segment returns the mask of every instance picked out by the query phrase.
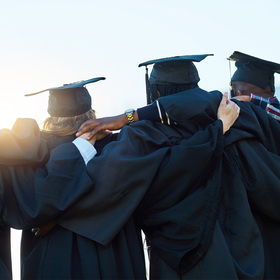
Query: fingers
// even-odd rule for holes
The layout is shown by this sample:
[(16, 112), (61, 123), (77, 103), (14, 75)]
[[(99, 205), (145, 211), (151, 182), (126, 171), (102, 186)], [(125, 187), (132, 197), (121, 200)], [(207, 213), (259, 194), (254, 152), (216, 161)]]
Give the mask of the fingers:
[(104, 130), (102, 126), (97, 126), (99, 127), (94, 128), (87, 138), (87, 140), (91, 140), (97, 133), (103, 130)]
[(237, 108), (241, 109), (240, 108), (237, 104), (238, 103), (233, 102), (235, 101), (229, 100), (228, 101), (227, 106), (230, 107)]
[(234, 104), (234, 108), (239, 112), (240, 112), (240, 106), (239, 108), (238, 104), (234, 103), (236, 102), (230, 101)]
[(89, 140), (90, 140), (98, 133), (102, 131), (106, 131), (107, 129), (107, 123), (105, 122), (94, 120), (89, 120), (91, 121), (87, 121), (78, 129), (80, 130), (76, 133), (76, 137), (79, 137), (84, 134), (88, 132), (90, 132), (86, 139)]
[(52, 221), (40, 227), (36, 227), (31, 229), (31, 232), (35, 234), (36, 237), (43, 236), (47, 234), (56, 226), (56, 222), (54, 221)]
[(230, 100), (229, 100), (227, 104), (227, 107), (231, 109), (233, 109), (235, 107), (236, 103)]
[(91, 123), (88, 124), (84, 123), (79, 129), (79, 130), (76, 134), (77, 138), (78, 137), (92, 129), (92, 127)]
[(80, 126), (79, 131), (85, 127), (89, 125), (95, 121), (97, 121), (95, 119), (91, 119), (86, 121)]
[(85, 126), (87, 126), (89, 121), (87, 121), (83, 123), (79, 128), (77, 134), (80, 134), (78, 135), (83, 134), (79, 132), (83, 130)]
[(98, 123), (97, 120), (93, 119), (91, 120), (89, 120), (83, 123), (80, 127), (77, 133), (76, 134), (77, 138), (78, 137), (83, 134), (94, 128), (99, 125), (99, 121)]
[(240, 112), (240, 108), (235, 102), (229, 101), (229, 104), (227, 105), (233, 113), (235, 117), (235, 121), (238, 117)]
[(45, 235), (46, 235), (47, 232), (46, 232), (40, 228), (34, 228), (30, 231), (32, 231), (32, 234), (33, 232), (35, 236), (38, 237)]
[(87, 138), (88, 141), (92, 139), (96, 134), (96, 133), (98, 133), (93, 130), (89, 135)]
[[(223, 133), (226, 133), (234, 123), (237, 119), (239, 116), (240, 111), (240, 107), (234, 102), (230, 100), (228, 100), (228, 96), (224, 96), (226, 97), (223, 97), (223, 104), (220, 104), (217, 115), (218, 119), (220, 119), (223, 123)], [(227, 104), (224, 103), (227, 102)]]
[(225, 92), (223, 95), (223, 97), (221, 103), (224, 104), (228, 104), (229, 101), (228, 92)]
[(240, 107), (236, 104), (235, 105), (237, 108), (237, 112), (239, 116), (240, 113)]
[(41, 235), (41, 231), (40, 228), (32, 228), (31, 232), (34, 233), (35, 236), (39, 237)]

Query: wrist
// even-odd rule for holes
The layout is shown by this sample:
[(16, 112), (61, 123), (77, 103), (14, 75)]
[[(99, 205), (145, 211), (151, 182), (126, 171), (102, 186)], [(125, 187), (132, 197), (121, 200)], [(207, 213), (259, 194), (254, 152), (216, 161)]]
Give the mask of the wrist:
[(129, 125), (129, 122), (125, 113), (121, 115), (120, 114), (121, 127), (123, 127), (125, 125)]
[(222, 122), (223, 134), (225, 134), (229, 129), (229, 127), (222, 118), (220, 118), (218, 119)]

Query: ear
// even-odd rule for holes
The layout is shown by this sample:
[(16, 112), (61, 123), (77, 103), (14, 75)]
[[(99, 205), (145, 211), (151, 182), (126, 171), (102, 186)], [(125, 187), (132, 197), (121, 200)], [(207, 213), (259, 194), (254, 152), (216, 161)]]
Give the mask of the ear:
[(159, 99), (161, 96), (159, 91), (157, 89), (157, 94)]

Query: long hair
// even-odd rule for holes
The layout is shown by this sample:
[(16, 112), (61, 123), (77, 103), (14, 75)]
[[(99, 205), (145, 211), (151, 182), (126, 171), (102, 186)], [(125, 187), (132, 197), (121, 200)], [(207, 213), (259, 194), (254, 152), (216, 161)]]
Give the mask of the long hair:
[(83, 114), (75, 116), (69, 117), (48, 117), (43, 123), (43, 129), (42, 129), (44, 132), (59, 136), (66, 136), (75, 134), (81, 125), (86, 121), (90, 119), (96, 119), (96, 115), (94, 110), (90, 108), (90, 110)]
[[(174, 94), (180, 92), (198, 87), (197, 83), (188, 83), (186, 84), (150, 84), (149, 87), (150, 85), (149, 91), (150, 89), (150, 97), (149, 99), (151, 104), (153, 102), (160, 97), (166, 96)], [(160, 96), (159, 97), (158, 91), (160, 94)]]

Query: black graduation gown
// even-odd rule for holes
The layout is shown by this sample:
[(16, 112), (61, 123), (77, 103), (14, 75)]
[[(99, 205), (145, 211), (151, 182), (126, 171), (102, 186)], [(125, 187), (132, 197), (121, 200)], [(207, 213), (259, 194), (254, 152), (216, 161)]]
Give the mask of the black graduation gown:
[[(237, 278), (278, 279), (280, 274), (279, 257), (279, 249), (280, 243), (277, 238), (279, 234), (279, 194), (280, 160), (279, 156), (280, 150), (280, 127), (278, 122), (268, 116), (265, 111), (250, 103), (238, 102), (241, 109), (240, 116), (232, 128), (225, 136), (225, 147), (223, 161), (223, 184), (224, 192), (218, 221), (222, 226), (223, 235), (227, 245), (229, 255), (233, 258), (232, 262), (237, 275), (226, 273), (226, 278)], [(189, 92), (186, 95), (182, 94), (160, 101), (172, 119), (176, 121), (179, 125), (184, 126), (185, 114), (195, 122), (199, 120), (197, 112), (187, 105), (198, 97), (197, 92)], [(200, 278), (219, 278), (214, 274), (210, 273), (215, 266), (209, 265), (206, 274), (198, 274)], [(175, 280), (175, 273), (162, 262), (155, 267), (161, 270), (168, 270)], [(211, 264), (207, 258), (211, 251), (211, 246), (206, 256), (197, 266), (206, 268), (205, 263)], [(187, 279), (197, 277), (191, 273), (197, 268), (188, 273), (181, 275), (177, 274), (177, 278), (182, 277)], [(173, 104), (178, 104), (188, 109), (178, 114)], [(214, 117), (217, 111), (210, 111), (208, 105), (204, 102), (207, 114)], [(211, 95), (209, 99), (216, 99), (215, 95)], [(215, 231), (214, 233), (212, 246), (215, 241)], [(261, 233), (261, 240), (258, 239)]]
[[(238, 155), (242, 160), (242, 167), (244, 171), (244, 177), (247, 182), (247, 189), (248, 197), (254, 217), (256, 220), (262, 236), (265, 261), (265, 279), (279, 279), (280, 273), (280, 244), (279, 240), (280, 230), (280, 217), (279, 213), (280, 209), (279, 205), (280, 195), (280, 157), (276, 154), (272, 152), (268, 153), (266, 148), (258, 142), (251, 140), (244, 143), (237, 144), (238, 150)], [(251, 155), (245, 157), (243, 155)]]
[(22, 271), (22, 279), (92, 279), (146, 279), (146, 276), (141, 235), (140, 230), (135, 227), (134, 221), (130, 219), (111, 242), (106, 247), (100, 244), (57, 225), (50, 233), (43, 237), (37, 238), (29, 231), (23, 231), (21, 252)]
[[(121, 227), (134, 212), (144, 196), (153, 198), (151, 202), (142, 205), (141, 209), (137, 211), (137, 219), (146, 217), (146, 226), (141, 225), (147, 235), (149, 230), (162, 254), (175, 266), (180, 266), (182, 257), (188, 254), (187, 266), (193, 266), (205, 254), (210, 243), (218, 211), (219, 198), (221, 194), (220, 181), (221, 171), (216, 172), (217, 167), (223, 146), (222, 137), (222, 121), (217, 121), (189, 139), (184, 139), (183, 135), (172, 128), (164, 125), (147, 122), (139, 122), (134, 125), (123, 128), (117, 141), (106, 146), (101, 156), (89, 162), (87, 169), (94, 182), (95, 187), (80, 203), (76, 203), (72, 208), (61, 216), (60, 224), (69, 229), (105, 245), (112, 240)], [(75, 218), (80, 210), (84, 213), (83, 219)], [(149, 213), (149, 207), (153, 209), (151, 216), (145, 215), (145, 211)], [(155, 232), (152, 230), (157, 227), (161, 229)], [(204, 177), (211, 178), (205, 183)], [(188, 207), (188, 211), (184, 211), (184, 207)], [(178, 229), (174, 235), (174, 227)], [(155, 195), (152, 191), (161, 193)], [(200, 176), (203, 171), (205, 176)], [(160, 203), (166, 199), (166, 203)], [(106, 200), (107, 204), (102, 203)]]
[[(237, 151), (234, 143), (243, 139), (254, 139), (271, 151), (278, 152), (279, 127), (265, 112), (255, 109), (251, 104), (239, 103), (242, 108), (240, 117), (235, 126), (227, 135), (224, 141), (227, 148), (224, 152), (221, 161), (217, 160), (218, 141), (210, 141), (215, 136), (206, 131), (207, 138), (201, 137), (202, 142), (210, 143), (206, 151), (202, 150), (191, 152), (195, 145), (183, 145), (194, 133), (201, 130), (215, 121), (217, 109), (221, 99), (221, 93), (217, 92), (208, 93), (198, 88), (194, 90), (172, 96), (176, 102), (161, 101), (169, 116), (179, 124), (176, 129), (147, 122), (140, 122), (122, 130), (118, 143), (109, 144), (100, 157), (91, 161), (87, 168), (95, 184), (94, 193), (74, 206), (82, 211), (92, 208), (82, 219), (75, 219), (75, 213), (69, 212), (62, 216), (61, 222), (64, 226), (106, 245), (138, 205), (137, 214), (138, 222), (143, 228), (154, 251), (159, 256), (161, 263), (153, 271), (163, 271), (167, 268), (165, 279), (196, 278), (240, 278), (255, 279), (262, 278), (264, 274), (264, 257), (261, 235), (251, 211), (246, 191), (246, 182), (240, 168), (239, 160), (236, 160)], [(110, 196), (109, 208), (117, 211), (110, 211), (101, 203)], [(174, 196), (179, 195), (174, 202), (172, 189), (186, 189), (184, 196), (178, 191), (174, 191)], [(182, 206), (187, 193), (188, 211)], [(192, 174), (187, 171), (194, 166), (198, 167)], [(165, 192), (165, 187), (170, 184), (175, 187)], [(89, 229), (87, 226), (92, 218), (95, 222)], [(161, 278), (160, 274), (154, 274), (152, 278)], [(163, 198), (158, 200), (158, 193), (162, 194)], [(181, 110), (176, 109), (176, 104), (180, 104)], [(104, 179), (109, 174), (111, 175), (106, 180), (106, 189)], [(173, 207), (174, 211), (169, 210), (170, 203)], [(159, 191), (152, 195), (154, 189)], [(269, 132), (269, 127), (274, 129)], [(141, 207), (143, 205), (151, 208)]]
[[(73, 202), (80, 199), (86, 192), (92, 188), (92, 184), (91, 180), (87, 174), (85, 168), (85, 163), (79, 151), (73, 143), (66, 143), (60, 145), (52, 150), (47, 164), (41, 167), (37, 165), (6, 166), (2, 166), (1, 169), (3, 192), (3, 201), (2, 218), (5, 225), (18, 229), (29, 229), (43, 224), (58, 217), (73, 204)], [(84, 188), (80, 189), (75, 186), (81, 183)]]
[[(143, 201), (147, 203), (150, 207), (144, 216), (138, 215), (144, 224), (144, 231), (150, 241), (150, 257), (151, 265), (150, 267), (151, 279), (244, 279), (262, 279), (264, 271), (264, 261), (261, 235), (251, 212), (247, 197), (246, 186), (243, 181), (243, 177), (237, 164), (233, 164), (233, 160), (230, 154), (235, 152), (234, 147), (227, 147), (224, 153), (216, 172), (222, 172), (221, 183), (221, 189), (222, 193), (219, 207), (218, 216), (214, 219), (215, 223), (214, 231), (208, 236), (212, 241), (209, 248), (204, 245), (204, 255), (200, 253), (200, 257), (191, 265), (188, 264), (195, 259), (189, 254), (182, 255), (180, 265), (174, 265), (174, 254), (169, 256), (159, 247), (163, 244), (158, 244), (159, 240), (155, 233), (159, 231), (166, 234), (167, 225), (160, 227), (155, 222), (151, 222), (164, 213), (163, 208), (169, 200), (171, 194), (176, 190), (170, 189), (169, 194), (162, 200), (161, 207), (155, 208), (155, 198), (156, 192), (152, 195), (148, 193), (155, 187), (155, 183), (151, 187)], [(207, 93), (199, 89), (191, 91), (197, 99), (201, 96), (198, 108), (203, 112), (199, 115), (190, 99), (187, 101), (193, 106), (188, 110), (188, 105), (180, 100), (178, 104), (182, 105), (182, 112), (173, 106), (171, 110), (165, 109), (170, 117), (186, 130), (195, 132), (196, 128), (201, 128), (210, 123), (215, 119), (217, 109), (220, 99), (219, 95), (214, 93), (211, 96)], [(177, 254), (180, 247), (182, 248), (183, 241), (181, 241), (176, 249), (175, 245), (171, 249)], [(209, 183), (211, 182), (211, 177), (203, 176), (206, 174), (201, 173), (201, 177)], [(202, 200), (195, 200), (200, 206), (202, 211), (208, 211), (203, 207)], [(239, 134), (231, 141), (242, 138)], [(209, 104), (210, 96), (215, 102)], [(188, 220), (193, 222), (193, 216), (190, 216)], [(172, 214), (176, 217), (176, 207)], [(198, 247), (203, 245), (202, 238)], [(245, 136), (251, 138), (254, 136), (249, 134)], [(183, 208), (188, 211), (187, 205)], [(169, 105), (166, 99), (167, 105), (163, 102), (165, 106)], [(169, 244), (173, 243), (165, 243), (165, 247)], [(181, 94), (181, 99), (185, 96)], [(173, 113), (173, 109), (177, 111)], [(201, 157), (198, 153), (197, 157)]]
[[(49, 157), (49, 143), (39, 135), (39, 128), (35, 120), (29, 119), (18, 119), (14, 125), (12, 130), (4, 129), (0, 130), (0, 141), (1, 145), (0, 156), (1, 171), (0, 192), (1, 196), (0, 207), (1, 212), (0, 229), (0, 241), (1, 245), (0, 256), (0, 279), (12, 279), (11, 264), (10, 239), (10, 232), (9, 227), (24, 229), (25, 228), (30, 228), (55, 218), (72, 203), (71, 194), (75, 199), (79, 199), (80, 195), (75, 189), (78, 181), (84, 186), (91, 187), (92, 183), (86, 174), (84, 162), (77, 148), (71, 143), (61, 145), (52, 151), (50, 158), (50, 162), (44, 167)], [(71, 174), (72, 167), (81, 177)], [(49, 186), (53, 186), (54, 193)], [(62, 189), (68, 192), (63, 194)], [(37, 202), (33, 197), (38, 197)], [(41, 201), (45, 203), (36, 204)]]
[[(88, 216), (99, 225), (94, 230), (94, 225), (82, 222), (77, 211), (78, 208), (73, 207), (62, 216), (60, 224), (67, 228), (73, 226), (73, 231), (97, 241), (102, 244), (107, 245), (116, 235), (123, 226), (129, 219), (134, 210), (145, 193), (151, 182), (158, 173), (163, 174), (170, 170), (171, 165), (175, 171), (178, 167), (173, 165), (173, 159), (181, 163), (179, 158), (192, 158), (200, 153), (205, 162), (202, 166), (200, 161), (195, 165), (191, 162), (183, 165), (186, 171), (193, 170), (195, 174), (191, 176), (191, 172), (186, 172), (185, 181), (192, 187), (186, 191), (202, 199), (209, 211), (205, 211), (210, 219), (205, 218), (205, 215), (197, 216), (197, 221), (199, 226), (194, 225), (189, 239), (187, 238), (186, 244), (183, 251), (178, 254), (174, 254), (174, 258), (170, 258), (168, 254), (172, 253), (173, 248), (168, 248), (166, 253), (168, 259), (176, 265), (180, 264), (180, 259), (183, 255), (188, 254), (195, 257), (195, 262), (204, 254), (210, 242), (209, 237), (214, 228), (215, 223), (213, 223), (217, 214), (217, 198), (220, 196), (219, 179), (220, 174), (211, 174), (215, 168), (215, 164), (221, 153), (221, 124), (219, 121), (203, 133), (201, 133), (206, 136), (199, 136), (191, 142), (183, 140), (183, 135), (169, 127), (170, 128), (160, 125), (155, 127), (151, 124), (140, 123), (134, 127), (134, 129), (127, 128), (128, 133), (124, 132), (125, 138), (124, 142), (120, 141), (112, 149), (123, 156), (122, 151), (134, 152), (137, 158), (130, 158), (127, 162), (123, 157), (119, 162), (125, 161), (117, 169), (114, 165), (116, 158), (114, 153), (110, 153), (109, 164), (105, 164), (105, 170), (97, 161), (90, 168), (92, 174), (97, 173), (99, 178), (104, 178), (103, 174), (108, 174), (108, 170), (118, 174), (118, 182), (113, 188), (113, 196), (111, 193), (112, 189), (108, 188), (103, 188), (102, 182), (96, 182), (94, 193), (93, 202), (97, 201), (97, 209), (94, 203), (90, 202), (94, 206), (93, 210), (98, 214), (94, 216), (87, 206), (87, 200), (83, 200), (82, 203), (83, 217), (87, 223)], [(18, 227), (27, 227), (32, 224), (43, 221), (52, 215), (57, 207), (62, 212), (64, 204), (59, 207), (56, 204), (58, 200), (57, 196), (50, 196), (51, 190), (47, 188), (47, 183), (42, 179), (34, 181), (41, 183), (39, 187), (34, 188), (36, 197), (39, 198), (33, 206), (33, 201), (30, 201), (30, 209), (26, 210), (24, 206), (16, 206), (21, 208), (20, 214), (14, 215), (6, 215), (6, 221)], [(202, 195), (195, 189), (198, 184), (192, 183), (199, 177), (201, 170), (212, 175), (213, 179), (205, 188), (208, 195)], [(42, 205), (40, 199), (47, 201), (50, 205), (46, 215), (45, 211), (34, 211), (38, 205)], [(53, 163), (46, 166), (47, 171), (45, 169), (40, 175), (48, 174), (42, 177), (50, 179)], [(127, 174), (133, 174), (135, 181), (136, 174), (140, 181), (133, 185), (133, 192), (131, 192), (131, 183)], [(110, 194), (108, 204), (115, 207), (116, 211), (112, 211), (111, 207), (105, 207), (102, 198), (100, 201), (100, 196), (106, 198), (108, 193)], [(145, 167), (149, 164), (150, 174), (149, 176), (138, 171)], [(165, 238), (176, 248), (178, 240), (173, 241), (174, 235)], [(183, 221), (188, 216), (192, 216), (190, 213), (182, 212), (182, 216), (176, 220)], [(21, 198), (23, 192), (18, 189), (14, 193), (17, 199)], [(105, 219), (108, 215), (113, 218), (120, 219), (120, 222), (116, 222), (112, 224), (113, 219)], [(195, 229), (200, 227), (202, 229), (194, 239), (191, 235), (197, 233)], [(194, 212), (199, 211), (201, 207), (196, 207), (192, 202), (193, 209), (189, 208)], [(62, 166), (63, 159), (55, 164), (56, 169)], [(186, 226), (183, 222), (180, 226), (183, 233)], [(158, 237), (165, 240), (164, 234), (160, 233)], [(135, 139), (138, 139), (141, 149), (135, 143)], [(66, 201), (72, 202), (72, 195), (71, 198), (67, 197)], [(174, 196), (180, 199), (180, 192)], [(180, 185), (175, 179), (174, 186)], [(51, 182), (57, 185), (58, 181), (52, 180)], [(210, 164), (213, 168), (204, 169)], [(202, 243), (201, 249), (195, 250)], [(119, 203), (122, 198), (125, 204)], [(59, 169), (59, 173), (63, 174), (63, 170)], [(167, 214), (167, 221), (171, 219)], [(167, 183), (162, 180), (160, 184)], [(197, 141), (202, 141), (199, 146)], [(211, 188), (215, 190), (210, 192)], [(37, 217), (43, 217), (38, 220)], [(163, 224), (167, 222), (164, 219)], [(170, 224), (176, 224), (176, 221)], [(191, 267), (194, 261), (191, 261)], [(51, 180), (47, 180), (49, 184)], [(102, 192), (98, 192), (101, 188)], [(166, 250), (163, 248), (164, 254)]]
[(232, 158), (227, 155), (231, 152), (227, 151), (223, 156), (221, 161), (222, 169), (222, 175), (221, 184), (222, 194), (220, 202), (218, 216), (215, 222), (215, 227), (212, 235), (211, 243), (204, 257), (200, 259), (191, 269), (185, 266), (184, 259), (181, 267), (177, 268), (167, 261), (164, 255), (151, 242), (150, 255), (150, 265), (151, 279), (262, 279), (264, 272), (264, 255), (261, 236), (259, 230), (251, 212), (242, 175), (239, 170), (239, 166), (232, 163)]
[[(158, 186), (165, 186), (167, 181), (160, 181), (161, 177), (166, 179), (165, 173), (161, 173), (165, 166), (172, 165), (172, 157), (180, 163), (172, 170), (191, 165), (190, 160), (197, 154), (188, 149), (194, 145), (184, 145), (186, 136), (163, 126), (154, 126), (147, 122), (134, 125), (134, 129), (129, 127), (124, 130), (117, 145), (109, 144), (107, 153), (108, 161), (102, 157), (91, 162), (88, 169), (95, 183), (94, 196), (91, 201), (89, 194), (80, 206), (78, 202), (78, 209), (88, 209), (89, 202), (93, 202), (95, 208), (84, 213), (85, 224), (79, 216), (76, 220), (73, 206), (66, 215), (62, 215), (61, 225), (63, 222), (66, 228), (72, 228), (83, 235), (105, 244), (117, 234), (119, 228), (128, 218), (138, 204), (148, 188), (152, 188), (154, 180), (158, 180)], [(146, 230), (148, 238), (161, 259), (167, 262), (172, 269), (181, 273), (195, 265), (194, 269), (199, 269), (193, 276), (199, 277), (201, 272), (209, 270), (209, 262), (204, 262), (211, 247), (211, 240), (214, 232), (214, 240), (224, 239), (224, 255), (228, 255), (227, 269), (233, 273), (227, 272), (227, 276), (232, 278), (239, 277), (256, 278), (262, 274), (262, 258), (246, 258), (237, 254), (242, 251), (237, 247), (229, 246), (238, 234), (234, 230), (240, 230), (241, 226), (228, 227), (226, 221), (231, 221), (235, 224), (241, 214), (240, 210), (231, 220), (228, 214), (229, 206), (235, 206), (230, 213), (234, 213), (238, 208), (238, 195), (225, 195), (225, 187), (235, 185), (230, 181), (222, 185), (223, 196), (219, 195), (221, 191), (220, 183), (221, 169), (221, 163), (226, 165), (230, 160), (229, 154), (225, 153), (221, 162), (210, 171), (210, 180), (205, 180), (206, 187), (198, 187), (194, 188), (193, 184), (189, 184), (190, 199), (197, 196), (201, 199), (195, 199), (195, 203), (191, 203), (189, 209), (203, 215), (198, 215), (199, 226), (195, 224), (196, 219), (185, 220), (185, 216), (194, 217), (185, 211), (179, 211), (183, 218), (179, 224), (172, 219), (178, 215), (178, 211), (165, 216), (163, 220), (153, 219), (143, 220), (138, 223), (148, 224), (147, 228), (156, 228), (156, 235), (154, 230), (150, 231)], [(186, 124), (190, 134), (201, 129), (215, 119), (216, 110), (220, 100), (216, 97), (216, 102), (206, 103), (215, 110), (202, 110), (202, 117), (197, 113), (198, 120), (192, 119)], [(246, 211), (246, 218), (250, 223), (248, 228), (253, 233), (248, 237), (249, 242), (243, 242), (242, 238), (237, 238), (235, 243), (242, 248), (248, 243), (251, 257), (255, 252), (257, 256), (262, 255), (258, 245), (261, 237), (256, 229), (254, 221), (250, 216), (250, 212)], [(275, 136), (272, 131), (268, 137), (263, 136), (262, 129), (256, 132), (248, 124), (248, 133), (243, 133), (237, 130), (235, 134), (231, 133), (227, 145), (243, 138), (255, 138), (277, 149), (277, 145), (272, 143)], [(96, 211), (104, 208), (104, 204), (96, 200), (108, 197), (110, 193), (109, 206), (114, 206), (117, 200), (120, 206), (115, 206), (117, 211)], [(189, 228), (199, 228), (200, 230), (187, 231), (187, 236), (183, 239), (188, 241), (182, 251), (178, 250), (182, 240), (176, 238), (182, 237), (180, 229), (185, 227)], [(219, 197), (233, 198), (233, 202), (226, 204), (223, 211), (217, 211), (219, 203)], [(102, 185), (102, 181), (108, 173), (113, 175), (105, 181), (108, 188), (101, 189), (97, 187)], [(218, 146), (215, 140), (210, 147), (214, 156)], [(254, 112), (249, 112), (249, 124), (256, 119)], [(88, 223), (93, 216), (97, 224), (87, 228)], [(198, 162), (194, 178), (199, 172), (200, 165), (205, 161)], [(216, 161), (206, 161), (206, 171), (211, 167), (211, 163)], [(193, 182), (192, 174), (187, 173), (190, 178), (185, 175), (188, 182)], [(149, 175), (138, 171), (144, 169), (148, 166)], [(199, 124), (205, 115), (209, 123)], [(249, 209), (246, 200), (242, 205), (242, 209)], [(190, 271), (182, 276), (177, 272), (177, 277), (187, 277), (187, 273), (193, 273)], [(204, 205), (215, 211), (205, 211)], [(209, 204), (203, 202), (210, 195)], [(193, 156), (184, 157), (183, 151)], [(234, 171), (240, 171), (239, 166), (235, 165)], [(232, 236), (225, 234), (226, 230), (233, 233)], [(237, 177), (240, 183), (242, 179), (241, 173)], [(243, 202), (244, 191), (239, 196)], [(219, 227), (215, 217), (218, 213)], [(215, 191), (213, 193), (209, 192), (212, 187)], [(204, 268), (199, 268), (201, 264), (205, 264)], [(125, 153), (129, 153), (130, 157), (124, 156)], [(228, 177), (223, 176), (223, 183)], [(198, 195), (204, 191), (206, 195)], [(118, 226), (117, 217), (121, 222)], [(192, 109), (181, 112), (191, 112)], [(170, 203), (174, 202), (172, 195)], [(72, 211), (73, 216), (67, 216)], [(261, 121), (267, 117), (263, 115)], [(234, 148), (232, 154), (237, 153)], [(170, 182), (176, 184), (177, 180)], [(213, 135), (208, 138), (213, 140)], [(185, 160), (180, 162), (180, 157)], [(105, 161), (106, 165), (100, 165)], [(155, 202), (155, 206), (161, 205)], [(177, 123), (180, 125), (181, 118)], [(198, 153), (197, 159), (201, 158)], [(212, 271), (217, 273), (216, 268)], [(160, 211), (153, 213), (156, 215)], [(223, 272), (227, 271), (224, 267)], [(199, 186), (203, 186), (202, 182)]]
[[(126, 223), (113, 240), (106, 246), (101, 245), (81, 235), (77, 234), (58, 225), (48, 235), (38, 238), (33, 235), (30, 230), (24, 230), (22, 235), (21, 248), (21, 265), (22, 279), (127, 279), (146, 279), (146, 274), (141, 234), (140, 229), (136, 227), (132, 217)], [(48, 200), (43, 201), (41, 197), (36, 208), (41, 209), (38, 215), (34, 210), (27, 213), (31, 216), (36, 214), (33, 218), (39, 221), (40, 216), (46, 217), (42, 210), (48, 210), (44, 205)], [(51, 148), (64, 142), (72, 141), (74, 137), (53, 137), (48, 140)], [(99, 154), (104, 145), (114, 139), (114, 135), (110, 135), (97, 143), (98, 153)], [(82, 172), (77, 173), (74, 166), (64, 169), (69, 166), (65, 163), (59, 162), (65, 171), (70, 170), (76, 178), (82, 177)], [(36, 192), (33, 194), (25, 194), (25, 201), (19, 201), (23, 204), (22, 208), (26, 208), (27, 199), (36, 199), (43, 194)], [(53, 189), (49, 194), (56, 194), (56, 185), (49, 185), (48, 188)], [(26, 215), (21, 218), (25, 227), (29, 219)], [(80, 217), (84, 215), (84, 212), (79, 212)], [(58, 208), (60, 201), (54, 206)], [(74, 199), (76, 194), (71, 194)], [(63, 187), (67, 187), (66, 181)], [(59, 184), (63, 183), (60, 179)], [(48, 176), (52, 176), (51, 172)], [(8, 211), (7, 216), (10, 216)]]
[(0, 165), (21, 165), (44, 164), (47, 162), (49, 155), (49, 151), (48, 144), (45, 140), (40, 137), (39, 129), (38, 125), (35, 120), (31, 119), (17, 119), (13, 126), (12, 130), (6, 129), (0, 129)]
[[(1, 170), (3, 169), (3, 165), (16, 164), (41, 164), (45, 163), (48, 157), (48, 149), (46, 141), (40, 138), (37, 122), (31, 119), (18, 119), (15, 123), (12, 130), (4, 129), (0, 129), (0, 158)], [(0, 279), (6, 280), (12, 279), (10, 237), (10, 230), (1, 219), (0, 224)], [(2, 211), (4, 194), (3, 183), (3, 175), (1, 171), (0, 198), (1, 196), (0, 205), (0, 211)], [(5, 187), (9, 187), (7, 184)]]

